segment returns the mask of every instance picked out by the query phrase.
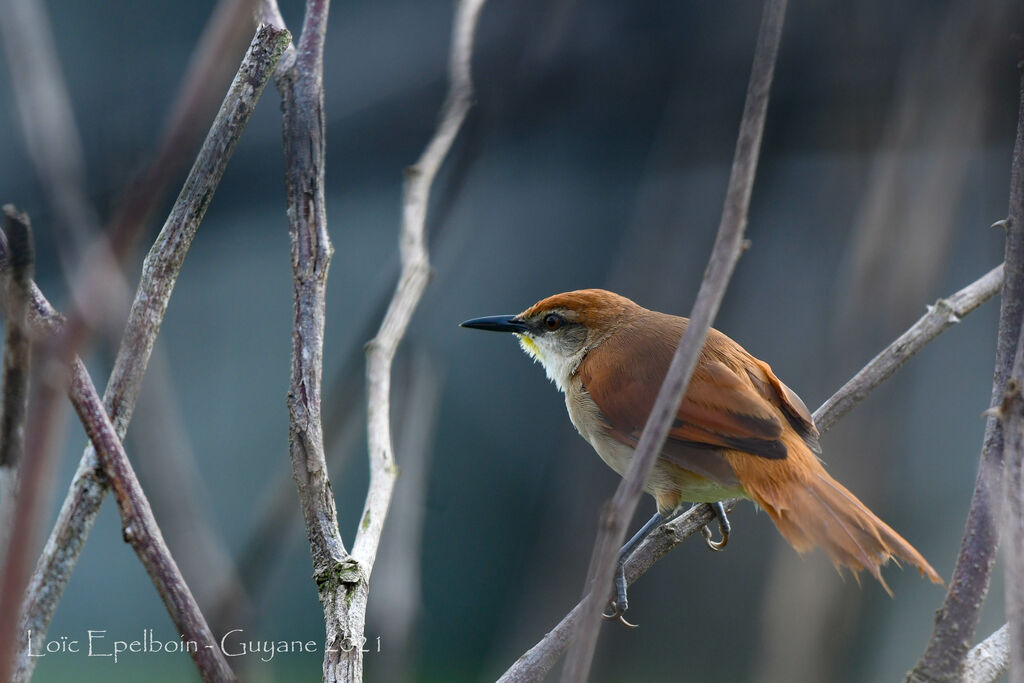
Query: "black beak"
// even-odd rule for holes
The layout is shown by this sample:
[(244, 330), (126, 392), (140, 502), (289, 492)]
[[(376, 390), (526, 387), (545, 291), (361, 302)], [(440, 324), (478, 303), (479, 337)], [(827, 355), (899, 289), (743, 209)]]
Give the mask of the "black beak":
[(514, 332), (523, 333), (527, 331), (527, 326), (521, 321), (517, 320), (515, 316), (511, 315), (503, 315), (501, 316), (492, 316), (473, 319), (463, 322), (459, 325), (462, 327), (501, 332)]

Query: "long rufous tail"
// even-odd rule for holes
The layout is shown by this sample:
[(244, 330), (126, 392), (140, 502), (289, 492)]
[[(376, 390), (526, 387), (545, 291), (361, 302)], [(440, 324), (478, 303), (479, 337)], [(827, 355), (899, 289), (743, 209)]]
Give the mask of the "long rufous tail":
[(740, 477), (751, 498), (767, 512), (780, 532), (797, 551), (804, 552), (818, 545), (826, 552), (835, 565), (849, 568), (856, 575), (862, 568), (874, 576), (891, 596), (892, 592), (881, 575), (880, 567), (893, 557), (910, 562), (933, 582), (941, 585), (942, 579), (921, 554), (908, 542), (874, 514), (841, 484), (832, 478), (809, 451), (805, 453), (812, 459), (797, 477)]

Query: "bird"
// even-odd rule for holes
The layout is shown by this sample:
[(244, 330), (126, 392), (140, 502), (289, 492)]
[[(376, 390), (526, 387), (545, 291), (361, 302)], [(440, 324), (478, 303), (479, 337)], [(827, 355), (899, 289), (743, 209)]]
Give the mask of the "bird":
[[(655, 499), (657, 512), (621, 550), (609, 618), (621, 618), (628, 606), (623, 568), (630, 553), (649, 532), (683, 512), (683, 503), (712, 503), (723, 538), (713, 542), (706, 527), (705, 536), (711, 549), (720, 550), (728, 540), (731, 526), (720, 501), (733, 498), (749, 499), (766, 512), (784, 538), (801, 554), (820, 546), (838, 569), (848, 568), (856, 578), (865, 569), (892, 596), (880, 568), (890, 559), (907, 561), (933, 582), (941, 584), (943, 579), (911, 544), (869, 510), (858, 498), (827, 473), (820, 459), (819, 433), (803, 400), (774, 374), (770, 366), (723, 333), (711, 327), (669, 433), (643, 489)], [(607, 465), (623, 477), (689, 319), (649, 310), (620, 295), (601, 289), (581, 289), (546, 297), (518, 314), (475, 318), (461, 323), (462, 327), (515, 334), (523, 350), (543, 367), (547, 376), (563, 394), (571, 423)]]

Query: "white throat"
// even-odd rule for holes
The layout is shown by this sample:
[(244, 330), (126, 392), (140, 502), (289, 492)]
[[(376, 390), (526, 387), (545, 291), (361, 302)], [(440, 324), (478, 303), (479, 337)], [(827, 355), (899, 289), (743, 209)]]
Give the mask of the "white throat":
[(566, 356), (550, 348), (543, 341), (539, 342), (527, 335), (516, 333), (521, 347), (528, 355), (543, 366), (547, 376), (557, 387), (561, 392), (566, 393), (570, 385), (570, 381), (585, 354), (585, 349), (572, 356)]

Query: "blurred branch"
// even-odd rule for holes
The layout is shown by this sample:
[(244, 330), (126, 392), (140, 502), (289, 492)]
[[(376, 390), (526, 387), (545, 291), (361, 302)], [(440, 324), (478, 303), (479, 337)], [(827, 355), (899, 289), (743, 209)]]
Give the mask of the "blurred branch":
[(0, 408), (0, 566), (4, 564), (11, 526), (17, 483), (18, 465), (23, 455), (31, 348), (31, 342), (26, 326), (26, 313), (34, 262), (30, 223), (27, 215), (18, 211), (11, 205), (4, 205), (5, 233), (14, 236), (15, 248), (10, 254), (13, 258), (6, 279), (6, 319), (3, 362), (2, 404)]
[(1009, 631), (1008, 625), (1004, 624), (983, 641), (970, 649), (965, 659), (961, 682), (966, 683), (993, 683), (1009, 669), (1010, 654)]
[[(0, 22), (22, 131), (32, 164), (55, 215), (51, 230), (65, 272), (74, 273), (77, 262), (103, 272), (106, 291), (89, 302), (79, 297), (75, 304), (84, 311), (89, 323), (116, 347), (123, 330), (131, 292), (106, 238), (100, 231), (99, 215), (87, 195), (82, 147), (44, 3), (22, 0), (4, 0), (7, 11), (0, 11)], [(179, 174), (215, 109), (248, 38), (254, 0), (219, 0), (195, 48), (151, 164), (124, 196), (122, 205), (115, 213), (115, 223), (133, 212), (137, 217), (133, 233), (141, 233), (154, 206), (160, 201), (171, 179)], [(150, 482), (149, 495), (158, 513), (164, 501), (172, 499), (174, 514), (167, 517), (164, 528), (171, 545), (178, 548), (178, 560), (186, 574), (204, 579), (192, 585), (200, 604), (208, 603), (203, 589), (208, 585), (230, 597), (234, 606), (246, 604), (230, 561), (202, 516), (202, 506), (196, 498), (189, 465), (194, 457), (177, 430), (180, 421), (174, 410), (173, 388), (158, 347), (151, 361), (147, 390), (154, 398), (149, 403), (150, 422), (160, 433), (134, 451), (147, 456), (136, 462), (142, 476)]]
[[(813, 419), (824, 434), (847, 412), (885, 379), (889, 377), (914, 353), (994, 294), (1002, 270), (1001, 266), (937, 304), (895, 342), (873, 359), (814, 412)], [(700, 504), (674, 521), (657, 529), (633, 552), (626, 566), (627, 582), (631, 584), (678, 544), (715, 518), (710, 505)], [(539, 642), (516, 661), (499, 680), (507, 683), (541, 680), (554, 665), (570, 643), (573, 631), (581, 617), (586, 596), (570, 613)], [(944, 300), (958, 320), (952, 320), (947, 312), (932, 320)], [(903, 345), (898, 354), (888, 352), (901, 340)], [(726, 501), (727, 510), (731, 510), (739, 500)]]
[[(998, 490), (1004, 471), (1004, 428), (998, 419), (990, 417), (987, 423), (976, 481), (961, 547), (945, 600), (936, 613), (934, 630), (923, 654), (905, 679), (907, 683), (958, 680), (975, 632), (988, 589), (998, 543), (996, 520), (1000, 497)], [(992, 396), (992, 406), (999, 405), (1006, 391), (1019, 340), (1024, 312), (1024, 71), (1022, 71), (1020, 108), (1011, 171), (1002, 293)]]
[(416, 350), (405, 367), (395, 367), (396, 387), (403, 387), (396, 411), (400, 427), (396, 431), (396, 451), (401, 457), (401, 476), (396, 485), (394, 501), (388, 516), (388, 534), (383, 536), (377, 566), (374, 575), (374, 599), (370, 604), (368, 617), (372, 630), (388, 642), (388, 657), (376, 664), (375, 674), (381, 681), (411, 681), (412, 649), (415, 637), (414, 627), (422, 604), (421, 595), (423, 520), (432, 453), (434, 447), (443, 381), (442, 374), (432, 357), (422, 350)]
[[(269, 27), (261, 27), (257, 32), (168, 219), (145, 261), (142, 274), (123, 339), (103, 400), (118, 437), (122, 439), (127, 429), (151, 351), (185, 255), (237, 142), (283, 50), (288, 34)], [(25, 600), (21, 632), (33, 631), (33, 648), (45, 638), (47, 627), (101, 504), (108, 485), (91, 444), (86, 448), (55, 526), (45, 547), (29, 586)], [(18, 680), (27, 679), (36, 660), (24, 655), (19, 661)], [(75, 336), (64, 329), (60, 336), (74, 340)]]
[(88, 241), (97, 231), (99, 218), (86, 193), (85, 170), (81, 141), (76, 126), (67, 87), (60, 66), (54, 38), (44, 4), (30, 0), (1, 0), (0, 5), (0, 31), (14, 95), (13, 99), (28, 155), (40, 184), (69, 240), (58, 240), (63, 255), (65, 245), (82, 254)]
[(605, 588), (611, 585), (615, 556), (625, 537), (626, 527), (633, 515), (644, 484), (652, 470), (696, 365), (697, 359), (734, 269), (743, 250), (743, 236), (760, 148), (770, 91), (786, 8), (786, 0), (766, 0), (753, 61), (750, 79), (722, 216), (713, 250), (690, 319), (649, 416), (627, 472), (610, 502), (604, 508), (584, 590), (597, 586), (584, 601), (583, 614), (569, 652), (562, 681), (587, 681), (601, 623), (599, 616)]

